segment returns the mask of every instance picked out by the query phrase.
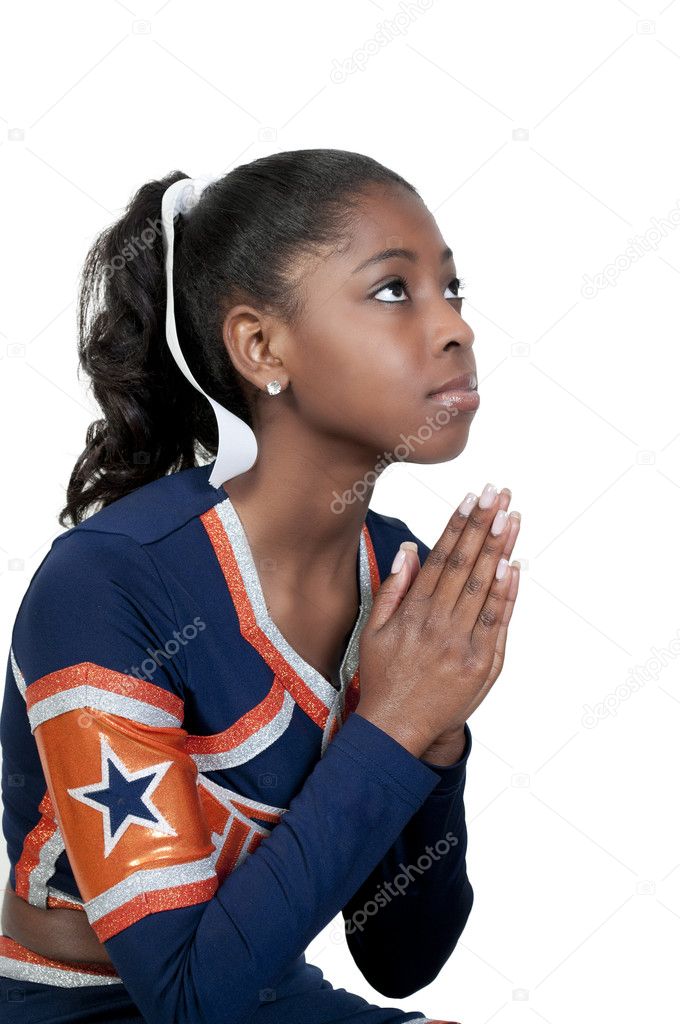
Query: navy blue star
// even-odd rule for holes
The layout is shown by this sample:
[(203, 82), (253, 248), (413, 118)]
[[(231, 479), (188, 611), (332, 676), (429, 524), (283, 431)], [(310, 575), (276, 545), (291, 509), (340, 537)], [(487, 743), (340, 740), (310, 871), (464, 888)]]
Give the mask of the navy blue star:
[(104, 733), (100, 733), (101, 782), (68, 789), (69, 794), (75, 799), (100, 812), (102, 816), (104, 843), (104, 856), (107, 857), (130, 825), (137, 824), (167, 835), (178, 835), (152, 801), (152, 794), (173, 762), (167, 761), (133, 771), (128, 768), (112, 748), (108, 739)]
[(110, 813), (111, 832), (114, 834), (128, 815), (143, 819), (155, 824), (159, 823), (158, 815), (151, 812), (141, 800), (141, 796), (148, 788), (148, 779), (156, 774), (153, 769), (140, 778), (129, 780), (120, 772), (114, 762), (109, 761), (108, 787), (104, 789), (100, 787), (83, 791), (82, 797), (90, 797), (91, 801), (108, 808)]

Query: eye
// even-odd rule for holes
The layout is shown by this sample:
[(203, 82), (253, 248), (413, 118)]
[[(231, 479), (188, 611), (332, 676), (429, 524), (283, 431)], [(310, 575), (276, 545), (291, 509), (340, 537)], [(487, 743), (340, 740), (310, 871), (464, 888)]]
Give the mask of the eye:
[[(390, 280), (373, 294), (372, 298), (377, 298), (381, 292), (389, 290), (400, 292), (404, 292), (408, 287), (408, 283), (405, 278), (398, 276)], [(465, 281), (456, 277), (451, 280), (447, 286), (452, 289), (454, 293), (450, 298), (454, 298), (461, 302), (464, 297), (459, 290), (465, 287)], [(399, 297), (394, 298), (388, 300), (380, 299), (378, 301), (388, 303), (401, 302), (404, 300)]]
[(452, 287), (455, 293), (453, 297), (461, 300), (465, 296), (460, 293), (465, 287), (465, 283), (464, 279), (454, 278), (447, 287)]
[[(403, 291), (407, 285), (407, 282), (402, 277), (395, 277), (380, 288), (377, 292), (373, 293), (373, 298), (377, 298), (380, 293), (389, 289)], [(403, 301), (400, 299), (391, 299), (389, 300), (378, 300), (382, 302)]]

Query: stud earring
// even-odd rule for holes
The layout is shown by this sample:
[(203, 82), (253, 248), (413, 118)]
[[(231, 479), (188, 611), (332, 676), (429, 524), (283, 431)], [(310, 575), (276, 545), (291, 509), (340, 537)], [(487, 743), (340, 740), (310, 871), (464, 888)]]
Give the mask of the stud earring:
[(281, 392), (281, 385), (278, 379), (270, 382), (266, 385), (268, 393), (271, 395), (275, 395)]

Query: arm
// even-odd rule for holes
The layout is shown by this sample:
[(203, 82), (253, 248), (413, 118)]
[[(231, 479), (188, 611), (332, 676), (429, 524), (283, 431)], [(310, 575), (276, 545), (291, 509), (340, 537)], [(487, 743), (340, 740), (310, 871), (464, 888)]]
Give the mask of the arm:
[(439, 775), (384, 732), (357, 716), (350, 716), (269, 835), (218, 885), (211, 855), (214, 849), (196, 790), (196, 766), (184, 746), (182, 653), (156, 667), (151, 683), (130, 674), (177, 629), (168, 597), (148, 553), (128, 537), (75, 531), (58, 540), (36, 574), (16, 620), (13, 646), (26, 682), (27, 712), (67, 853), (89, 921), (148, 1024), (245, 1024), (259, 1007), (261, 990), (274, 986), (286, 968), (338, 912), (436, 786)]
[(473, 891), (466, 873), (467, 836), (463, 796), (467, 761), (471, 750), (471, 732), (465, 724), (465, 749), (456, 763), (443, 766), (421, 760), (439, 773), (441, 779), (382, 859), (343, 908), (347, 944), (354, 960), (369, 984), (388, 998), (405, 998), (432, 982), (451, 955), (463, 931), (473, 904)]

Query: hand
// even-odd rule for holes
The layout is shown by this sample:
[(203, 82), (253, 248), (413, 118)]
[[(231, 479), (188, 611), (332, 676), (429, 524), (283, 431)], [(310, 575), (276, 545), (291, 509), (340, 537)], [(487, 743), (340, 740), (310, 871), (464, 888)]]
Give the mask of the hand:
[(489, 531), (499, 509), (506, 511), (512, 493), (507, 488), (483, 510), (477, 502), (467, 516), (457, 509), (421, 569), (416, 554), (407, 552), (405, 567), (385, 580), (374, 598), (373, 608), (360, 638), (360, 699), (356, 711), (373, 721), (418, 756), (447, 747), (462, 731), (466, 720), (484, 698), (502, 670), (508, 626), (517, 594), (519, 569), (513, 562), (502, 581), (494, 578), (499, 559), (510, 554), (520, 528), (519, 517), (509, 516), (498, 537)]
[[(484, 682), (483, 688), (486, 693), (497, 679), (503, 666), (508, 627), (517, 595), (519, 582), (519, 564), (513, 561), (515, 569), (508, 592), (495, 647), (493, 664), (488, 676)], [(442, 732), (436, 739), (431, 748), (422, 755), (425, 760), (440, 764), (452, 764), (459, 760), (465, 747), (465, 738), (463, 729), (455, 729)], [(517, 510), (510, 514), (505, 545), (501, 556), (509, 561), (520, 527), (521, 515)], [(411, 570), (411, 583), (419, 570), (420, 565), (417, 549), (410, 547), (407, 556), (413, 563)], [(511, 489), (505, 488), (500, 492), (499, 507), (507, 511), (512, 494)], [(455, 753), (459, 748), (460, 752), (456, 758)]]

